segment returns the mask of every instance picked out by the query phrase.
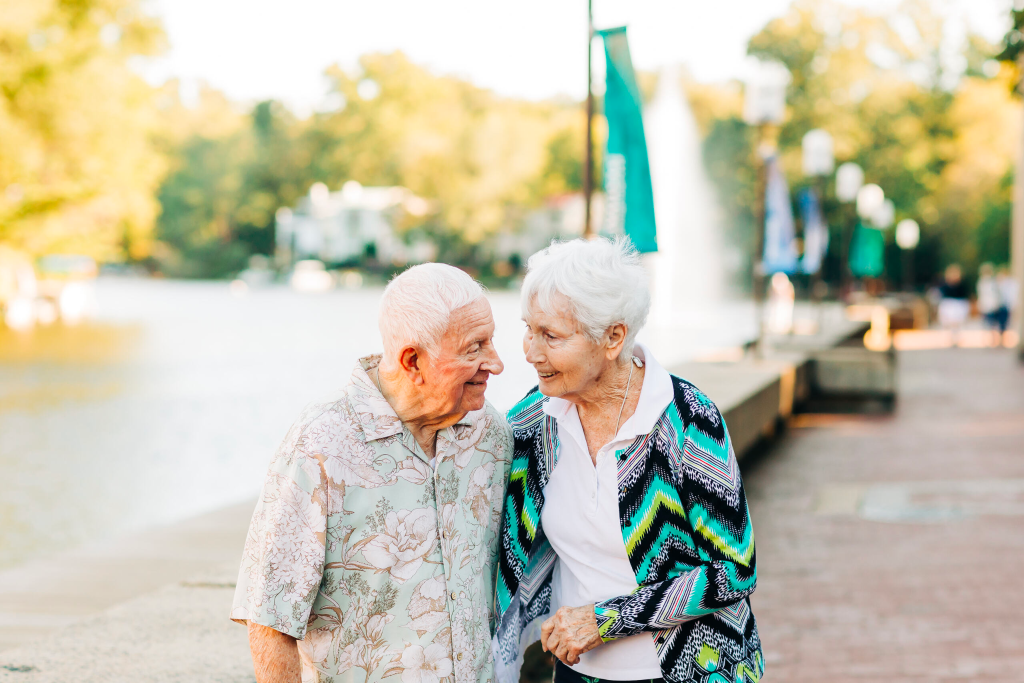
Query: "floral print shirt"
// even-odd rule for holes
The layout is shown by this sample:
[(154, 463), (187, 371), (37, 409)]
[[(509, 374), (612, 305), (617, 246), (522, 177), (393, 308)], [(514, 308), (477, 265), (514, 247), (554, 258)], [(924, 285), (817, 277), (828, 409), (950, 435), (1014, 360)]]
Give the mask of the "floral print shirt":
[(435, 468), (369, 377), (381, 356), (360, 359), (347, 386), (335, 396), (308, 406), (289, 432), (272, 461), (248, 533), (231, 614), (232, 620), (256, 622), (297, 638), (305, 681), (366, 683), (388, 679), (403, 683), (485, 683), (494, 679), (490, 646), (493, 624), (493, 588), (497, 557), (498, 529), (512, 447), (511, 430), (490, 403), (437, 434)]

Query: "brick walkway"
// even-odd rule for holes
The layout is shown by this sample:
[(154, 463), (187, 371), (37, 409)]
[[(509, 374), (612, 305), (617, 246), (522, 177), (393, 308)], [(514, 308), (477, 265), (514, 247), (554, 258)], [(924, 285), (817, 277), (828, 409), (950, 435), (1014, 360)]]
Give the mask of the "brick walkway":
[(1009, 351), (952, 350), (903, 353), (900, 357), (900, 402), (894, 417), (798, 415), (787, 434), (767, 452), (743, 466), (757, 539), (759, 586), (752, 600), (765, 648), (768, 682), (873, 681), (883, 683), (961, 681), (1020, 683), (1024, 678), (1024, 373)]

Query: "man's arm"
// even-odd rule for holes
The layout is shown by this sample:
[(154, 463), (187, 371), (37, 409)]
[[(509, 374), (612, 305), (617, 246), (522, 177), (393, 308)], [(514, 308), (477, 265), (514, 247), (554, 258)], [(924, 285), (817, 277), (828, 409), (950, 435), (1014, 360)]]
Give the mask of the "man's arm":
[(257, 683), (301, 683), (301, 668), (296, 638), (268, 627), (249, 621), (248, 626), (249, 641)]

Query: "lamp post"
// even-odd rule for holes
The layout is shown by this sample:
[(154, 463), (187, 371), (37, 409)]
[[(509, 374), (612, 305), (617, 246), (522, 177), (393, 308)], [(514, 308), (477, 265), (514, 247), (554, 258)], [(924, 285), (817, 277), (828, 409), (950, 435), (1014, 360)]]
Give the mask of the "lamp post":
[(594, 34), (592, 6), (592, 0), (588, 0), (588, 29), (587, 52), (587, 91), (585, 108), (586, 116), (586, 139), (584, 177), (584, 216), (583, 237), (589, 239), (594, 236), (591, 217), (591, 200), (593, 192), (593, 159), (592, 126), (594, 111), (594, 102), (592, 82), (592, 45)]
[(868, 184), (861, 187), (856, 196), (856, 210), (859, 217), (863, 220), (873, 222), (876, 217), (882, 209), (886, 200), (883, 189), (876, 184)]
[[(864, 173), (861, 167), (853, 162), (847, 162), (839, 166), (836, 173), (836, 191), (837, 199), (842, 203), (847, 205), (856, 201), (859, 191), (863, 185)], [(848, 236), (840, 229), (839, 239), (840, 247), (840, 288), (843, 292), (848, 285), (849, 277), (849, 268), (848, 264), (850, 243), (856, 223), (855, 218)]]
[(774, 136), (769, 135), (770, 127), (781, 123), (785, 115), (785, 100), (786, 90), (791, 78), (789, 71), (780, 62), (764, 61), (750, 56), (746, 64), (743, 118), (745, 122), (758, 127), (758, 149), (759, 163), (757, 185), (755, 215), (756, 220), (754, 246), (751, 263), (753, 292), (756, 314), (757, 338), (755, 344), (755, 352), (761, 354), (763, 332), (763, 308), (765, 292), (763, 257), (766, 208), (767, 160), (775, 151)]
[(902, 272), (904, 283), (904, 289), (912, 292), (914, 287), (913, 276), (913, 251), (919, 243), (920, 231), (918, 223), (912, 219), (902, 219), (897, 225), (895, 233), (895, 240), (902, 253)]
[(895, 209), (894, 202), (889, 199), (884, 199), (870, 218), (872, 225), (877, 228), (884, 230), (892, 226), (895, 218)]
[[(833, 171), (835, 167), (833, 138), (828, 132), (822, 129), (813, 129), (806, 133), (802, 139), (802, 162), (804, 174), (817, 180), (819, 209), (823, 204), (827, 178)], [(810, 287), (812, 301), (816, 304), (821, 300), (821, 280), (823, 267), (824, 255), (822, 253), (817, 270), (812, 274)], [(805, 255), (808, 243), (807, 228), (805, 224), (804, 229), (804, 235)]]

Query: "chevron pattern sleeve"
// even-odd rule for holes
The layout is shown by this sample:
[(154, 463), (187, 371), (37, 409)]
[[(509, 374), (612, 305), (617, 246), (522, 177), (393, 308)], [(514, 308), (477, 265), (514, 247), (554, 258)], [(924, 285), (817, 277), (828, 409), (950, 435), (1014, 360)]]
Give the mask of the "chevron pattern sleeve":
[(605, 642), (643, 632), (664, 631), (722, 610), (728, 618), (734, 610), (750, 610), (746, 599), (756, 587), (756, 569), (753, 533), (737, 461), (722, 414), (714, 403), (690, 383), (673, 376), (675, 398), (651, 434), (620, 453), (619, 480), (620, 519), (627, 553), (637, 576), (638, 587), (634, 592), (597, 603), (594, 607), (600, 634)]

